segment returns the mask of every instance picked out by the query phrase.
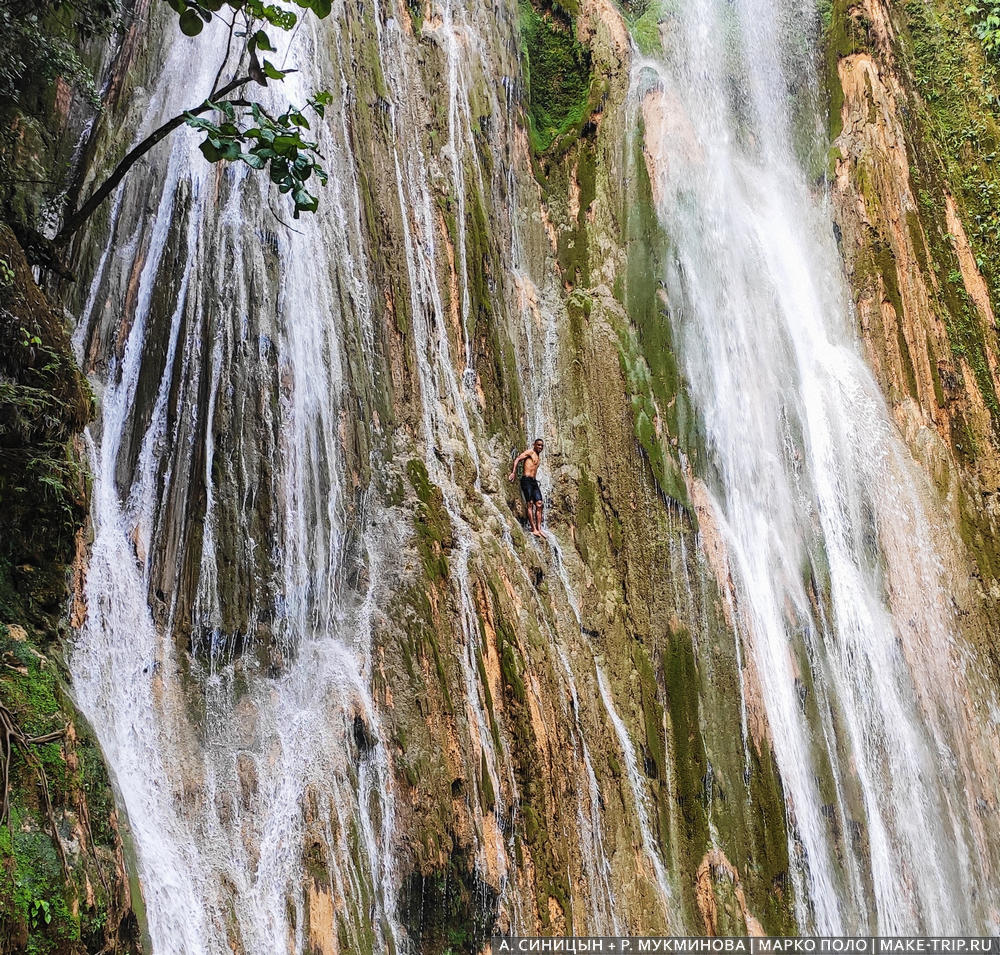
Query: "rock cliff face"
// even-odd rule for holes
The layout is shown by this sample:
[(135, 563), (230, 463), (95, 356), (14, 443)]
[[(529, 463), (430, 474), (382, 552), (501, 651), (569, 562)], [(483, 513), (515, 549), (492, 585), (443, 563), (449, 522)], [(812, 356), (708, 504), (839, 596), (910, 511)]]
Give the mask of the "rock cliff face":
[[(83, 368), (99, 396), (89, 433), (93, 540), (78, 539), (70, 660), (74, 699), (95, 728), (132, 824), (154, 951), (477, 951), (492, 932), (791, 933), (837, 923), (852, 932), (891, 926), (877, 864), (908, 865), (851, 754), (853, 724), (822, 644), (838, 645), (828, 554), (795, 553), (796, 595), (781, 606), (791, 717), (807, 727), (816, 804), (803, 806), (770, 672), (762, 672), (720, 486), (718, 450), (678, 341), (690, 312), (678, 236), (665, 232), (673, 163), (698, 168), (708, 150), (694, 112), (664, 77), (680, 15), (658, 2), (390, 3), (337, 5), (321, 28), (302, 27), (293, 52), (303, 72), (275, 96), (323, 85), (334, 95), (319, 137), (332, 176), (318, 215), (289, 228), (269, 187), (234, 167), (207, 167), (184, 129), (128, 178), (72, 249), (79, 283), (65, 295)], [(955, 762), (971, 783), (951, 822), (989, 870), (996, 856), (995, 733), (982, 710), (996, 672), (996, 345), (992, 262), (970, 154), (935, 112), (952, 95), (934, 69), (974, 44), (960, 12), (836, 1), (822, 29), (831, 120), (828, 184), (862, 340), (901, 434), (928, 477), (926, 495), (969, 676), (960, 713), (929, 718), (939, 747), (955, 726), (976, 731)], [(138, 137), (198, 97), (213, 77), (225, 37), (179, 40), (155, 3), (145, 29), (128, 33), (85, 156), (84, 190)], [(68, 880), (106, 921), (71, 947), (55, 948), (19, 883), (8, 883), (15, 952), (138, 946), (114, 810), (68, 782), (53, 801), (74, 853)], [(724, 5), (737, 140), (751, 153), (755, 139), (742, 44), (794, 41), (785, 59), (808, 150), (818, 154), (810, 32), (777, 4), (775, 38), (755, 35)], [(520, 497), (506, 478), (514, 452), (537, 434), (545, 440), (546, 539), (525, 534)], [(952, 659), (907, 634), (905, 591), (890, 574), (885, 602), (903, 623), (883, 634), (922, 675)], [(884, 531), (866, 498), (857, 524), (876, 570), (924, 526)], [(989, 898), (954, 916), (931, 890), (901, 928), (976, 926)], [(817, 893), (810, 818), (815, 817), (844, 881)], [(94, 767), (96, 751), (75, 717), (60, 754), (70, 768)], [(77, 375), (64, 369), (76, 402), (53, 439), (64, 444), (92, 413)], [(788, 459), (803, 482), (809, 446), (786, 409)], [(42, 660), (7, 626), (20, 666), (37, 677)], [(56, 729), (71, 704), (56, 696), (33, 734)], [(975, 51), (967, 84), (994, 82)], [(52, 594), (73, 548), (59, 537)], [(930, 711), (940, 699), (917, 680), (913, 695)], [(983, 105), (976, 136), (992, 137), (994, 119)], [(30, 834), (41, 844), (43, 815), (34, 804)], [(60, 601), (52, 595), (44, 628), (55, 630)], [(20, 604), (2, 619), (24, 628)]]
[(833, 95), (831, 168), (835, 214), (862, 332), (872, 362), (902, 434), (928, 474), (957, 539), (952, 545), (963, 578), (954, 595), (967, 631), (996, 677), (997, 650), (994, 638), (997, 608), (996, 519), (998, 476), (996, 274), (992, 155), (998, 129), (992, 103), (997, 80), (963, 10), (949, 3), (892, 5), (877, 3), (834, 4), (829, 33), (828, 64)]
[[(784, 932), (794, 927), (784, 804), (767, 733), (749, 687), (710, 563), (700, 555), (697, 515), (677, 453), (688, 423), (658, 277), (664, 248), (630, 98), (632, 56), (627, 21), (611, 4), (585, 4), (573, 12), (525, 4), (516, 9), (398, 8), (381, 24), (345, 5), (330, 33), (310, 41), (332, 50), (331, 90), (346, 76), (352, 90), (332, 135), (344, 224), (322, 225), (311, 241), (342, 250), (340, 262), (324, 258), (314, 243), (299, 251), (331, 274), (291, 290), (287, 247), (271, 233), (274, 222), (211, 226), (214, 205), (253, 217), (254, 194), (238, 196), (231, 175), (185, 183), (184, 149), (146, 181), (169, 180), (154, 220), (142, 189), (128, 190), (108, 208), (113, 251), (139, 229), (131, 266), (104, 268), (100, 227), (80, 247), (79, 272), (97, 276), (86, 298), (85, 368), (102, 376), (122, 355), (135, 321), (146, 327), (131, 419), (123, 435), (115, 479), (135, 496), (146, 441), (166, 396), (166, 443), (159, 448), (152, 533), (135, 532), (135, 555), (149, 568), (152, 620), (195, 657), (177, 665), (183, 692), (203, 695), (201, 666), (276, 680), (296, 666), (294, 641), (273, 606), (287, 579), (272, 545), (247, 552), (246, 541), (288, 538), (282, 456), (315, 452), (289, 447), (286, 401), (297, 385), (292, 342), (311, 295), (321, 298), (340, 341), (327, 359), (337, 376), (327, 454), (343, 457), (330, 480), (341, 483), (345, 555), (339, 601), (369, 606), (371, 685), (392, 778), (398, 912), (405, 931), (423, 950), (473, 949), (493, 930), (587, 931), (601, 928)], [(323, 799), (313, 782), (294, 825), (306, 856), (306, 887), (290, 885), (299, 927), (322, 952), (363, 930), (328, 916), (357, 904), (339, 882)], [(540, 547), (516, 520), (521, 504), (505, 473), (528, 428), (544, 436), (550, 539)], [(347, 747), (362, 764), (375, 734), (370, 715), (349, 705)], [(264, 768), (253, 751), (216, 770), (253, 789)], [(183, 786), (211, 801), (197, 742)], [(253, 948), (238, 917), (229, 941)], [(740, 729), (748, 705), (754, 732), (745, 742)], [(243, 247), (250, 228), (263, 240), (255, 251)], [(220, 269), (234, 296), (220, 295)]]
[(80, 432), (92, 413), (92, 398), (71, 354), (64, 318), (35, 284), (20, 247), (7, 227), (0, 227), (0, 493), (2, 500), (0, 568), (0, 744), (3, 754), (0, 831), (0, 952), (92, 952), (116, 947), (122, 951), (137, 951), (139, 933), (111, 785), (94, 735), (70, 701), (63, 653), (69, 627), (79, 625), (86, 608), (75, 603), (66, 618), (69, 585), (81, 572), (86, 550), (86, 483), (80, 464)]

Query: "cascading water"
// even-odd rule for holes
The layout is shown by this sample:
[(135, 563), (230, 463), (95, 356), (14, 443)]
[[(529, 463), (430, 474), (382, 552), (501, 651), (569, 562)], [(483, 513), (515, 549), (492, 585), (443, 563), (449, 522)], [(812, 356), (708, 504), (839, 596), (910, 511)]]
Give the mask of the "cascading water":
[[(78, 704), (98, 729), (134, 832), (154, 952), (303, 951), (307, 929), (382, 950), (396, 947), (392, 777), (368, 685), (371, 602), (347, 586), (352, 528), (365, 519), (349, 500), (342, 471), (341, 403), (345, 380), (343, 348), (355, 320), (362, 340), (369, 335), (356, 225), (358, 196), (338, 187), (353, 182), (353, 158), (334, 127), (322, 143), (337, 183), (324, 197), (329, 213), (273, 238), (270, 252), (284, 281), (279, 291), (267, 288), (266, 246), (250, 240), (265, 218), (266, 198), (236, 181), (219, 208), (214, 170), (201, 160), (194, 136), (175, 136), (149, 216), (138, 215), (134, 242), (125, 241), (121, 192), (115, 201), (110, 242), (122, 251), (102, 257), (91, 295), (78, 343), (91, 337), (91, 354), (100, 349), (100, 319), (109, 306), (122, 309), (102, 383), (102, 415), (91, 439), (95, 535), (87, 581), (88, 616), (69, 662)], [(227, 468), (241, 469), (243, 449), (221, 461), (220, 405), (243, 427), (257, 405), (254, 382), (275, 418), (274, 488), (258, 485), (241, 500), (244, 519), (234, 536), (250, 568), (260, 553), (274, 569), (270, 593), (249, 607), (246, 633), (227, 633), (219, 590), (224, 546), (234, 535), (218, 510)], [(164, 576), (163, 555), (175, 554), (174, 580), (183, 578), (184, 548), (170, 547), (199, 480), (204, 486), (197, 593), (190, 615), (194, 660), (176, 650), (181, 613), (175, 593), (164, 593), (165, 613), (150, 609), (150, 592)], [(146, 121), (152, 126), (190, 103), (191, 89), (208, 90), (217, 64), (179, 40), (172, 48)], [(284, 508), (262, 532), (249, 518), (254, 494), (271, 494)], [(315, 246), (329, 249), (344, 271), (316, 275), (304, 253)], [(333, 900), (308, 891), (301, 874), (308, 866), (327, 874)], [(155, 301), (180, 273), (174, 304), (165, 315)], [(137, 276), (135, 297), (115, 298), (131, 268)], [(153, 322), (170, 321), (164, 356)], [(246, 646), (238, 662), (225, 649), (234, 638)], [(281, 391), (272, 404), (266, 395), (277, 375)], [(367, 566), (369, 594), (377, 579), (377, 566)], [(143, 393), (150, 379), (157, 382), (152, 402)], [(302, 30), (298, 48), (317, 41)], [(139, 447), (134, 468), (126, 452)], [(242, 374), (247, 393), (233, 387)], [(203, 711), (200, 727), (188, 714)], [(263, 475), (239, 474), (251, 484)]]
[(803, 79), (794, 63), (795, 41), (805, 50), (802, 24), (816, 21), (808, 5), (741, 0), (696, 0), (675, 7), (667, 22), (664, 58), (636, 63), (633, 88), (644, 121), (646, 158), (660, 218), (671, 243), (671, 263), (664, 279), (692, 401), (703, 422), (712, 508), (725, 542), (739, 627), (755, 665), (784, 787), (797, 867), (800, 923), (821, 932), (942, 933), (996, 926), (996, 850), (977, 824), (976, 798), (991, 782), (976, 779), (976, 730), (964, 721), (963, 663), (957, 650), (921, 486), (850, 327), (839, 258), (822, 200), (812, 193), (792, 149), (795, 124), (788, 93)]
[[(466, 803), (476, 873), (497, 897), (500, 927), (531, 932), (539, 899), (576, 931), (683, 930), (687, 912), (671, 820), (670, 765), (650, 768), (649, 739), (661, 732), (622, 683), (631, 661), (583, 623), (588, 572), (557, 516), (544, 543), (521, 539), (498, 499), (506, 463), (480, 389), (481, 322), (507, 327), (520, 367), (503, 385), (523, 397), (524, 425), (556, 451), (576, 425), (566, 413), (566, 290), (547, 257), (522, 238), (536, 190), (517, 109), (517, 4), (430, 2), (413, 19), (397, 1), (337, 6), (327, 22), (298, 30), (281, 96), (301, 102), (311, 85), (335, 92), (318, 136), (331, 177), (316, 216), (276, 226), (267, 185), (237, 168), (208, 167), (185, 129), (112, 199), (109, 233), (74, 341), (101, 394), (101, 417), (90, 434), (95, 534), (86, 588), (89, 613), (70, 660), (77, 700), (98, 731), (133, 828), (154, 953), (407, 950), (411, 942), (397, 920), (403, 881), (395, 865), (398, 767), (390, 764), (391, 694), (375, 692), (378, 622), (394, 592), (406, 539), (378, 540), (378, 481), (379, 453), (414, 455), (440, 493), (449, 528), (448, 571), (432, 598), (450, 606), (456, 759), (447, 797)], [(800, 927), (836, 931), (956, 930), (991, 924), (989, 878), (998, 855), (972, 808), (989, 779), (969, 769), (987, 745), (973, 732), (957, 649), (918, 482), (849, 328), (838, 259), (823, 210), (793, 159), (785, 50), (802, 12), (754, 0), (696, 0), (664, 16), (665, 56), (634, 65), (632, 102), (642, 109), (648, 170), (673, 259), (664, 280), (691, 397), (703, 424), (710, 503), (729, 556), (723, 596), (757, 676), (786, 797)], [(559, 755), (559, 780), (543, 779), (563, 896), (540, 894), (524, 852), (516, 741), (488, 686), (485, 608), (496, 562), (521, 620), (525, 719)], [(209, 86), (218, 63), (179, 39), (169, 51), (138, 138)], [(675, 549), (661, 571), (672, 608), (709, 648), (704, 566), (686, 552), (675, 509), (666, 521)], [(509, 275), (488, 268), (475, 207), (508, 205), (490, 220), (509, 251)], [(381, 316), (398, 311), (403, 370), (383, 381)], [(403, 404), (398, 442), (379, 432), (379, 401)], [(388, 183), (375, 198), (362, 150), (370, 146)], [(737, 726), (750, 775), (746, 690)], [(391, 233), (396, 244), (388, 267), (375, 246)], [(358, 79), (371, 71), (371, 103)]]

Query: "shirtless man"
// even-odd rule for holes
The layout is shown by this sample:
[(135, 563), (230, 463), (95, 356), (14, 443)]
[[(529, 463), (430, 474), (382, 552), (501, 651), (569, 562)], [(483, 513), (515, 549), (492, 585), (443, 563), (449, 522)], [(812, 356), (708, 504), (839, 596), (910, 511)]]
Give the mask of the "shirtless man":
[(543, 536), (541, 528), (543, 505), (542, 494), (536, 476), (540, 461), (540, 455), (544, 447), (544, 442), (539, 438), (534, 441), (533, 445), (522, 453), (515, 459), (512, 471), (509, 476), (509, 481), (513, 483), (516, 477), (517, 468), (520, 463), (524, 461), (523, 474), (520, 481), (522, 493), (525, 498), (528, 520), (532, 533), (536, 536)]

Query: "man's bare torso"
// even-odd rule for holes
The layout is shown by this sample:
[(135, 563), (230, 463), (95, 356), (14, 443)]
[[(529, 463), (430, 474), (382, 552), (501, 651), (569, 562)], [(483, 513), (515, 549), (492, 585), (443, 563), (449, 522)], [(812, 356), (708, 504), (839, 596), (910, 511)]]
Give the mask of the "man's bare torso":
[(540, 460), (539, 455), (532, 450), (524, 460), (523, 465), (523, 475), (526, 477), (535, 477), (538, 469)]

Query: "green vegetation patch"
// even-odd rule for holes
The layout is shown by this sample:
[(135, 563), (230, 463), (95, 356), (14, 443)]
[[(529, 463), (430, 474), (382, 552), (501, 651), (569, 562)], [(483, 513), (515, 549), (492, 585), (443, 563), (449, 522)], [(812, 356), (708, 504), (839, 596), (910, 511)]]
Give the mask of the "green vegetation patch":
[(63, 688), (65, 677), (59, 653), (67, 595), (67, 568), (74, 554), (75, 536), (86, 515), (86, 485), (70, 441), (91, 414), (91, 396), (74, 362), (61, 314), (51, 306), (34, 282), (20, 248), (7, 228), (0, 225), (0, 665), (0, 698), (5, 718), (25, 745), (14, 745), (10, 755), (10, 796), (8, 817), (0, 820), (0, 952), (39, 954), (136, 950), (139, 923), (124, 901), (126, 875), (114, 864), (123, 849), (115, 827), (112, 791), (96, 740), (79, 720)]
[(623, 7), (627, 23), (641, 55), (652, 57), (662, 51), (661, 25), (670, 15), (678, 0), (625, 0)]
[(435, 955), (466, 953), (474, 955), (482, 950), (486, 941), (494, 932), (498, 909), (498, 896), (496, 890), (478, 877), (474, 855), (465, 849), (455, 848), (440, 867), (426, 873), (413, 872), (403, 884), (401, 914), (409, 936), (420, 952)]
[(581, 128), (589, 114), (592, 72), (590, 52), (576, 40), (574, 13), (570, 4), (547, 3), (542, 0), (519, 0), (519, 17), (524, 73), (526, 85), (530, 142), (536, 154), (544, 153), (561, 137), (572, 130)]
[(825, 54), (825, 84), (828, 97), (829, 139), (831, 143), (841, 135), (843, 124), (842, 110), (844, 103), (844, 95), (839, 76), (838, 63), (841, 58), (866, 50), (869, 26), (868, 22), (852, 4), (851, 0), (828, 0), (820, 12), (825, 26), (824, 48)]
[(495, 582), (489, 578), (485, 582), (489, 592), (503, 687), (504, 709), (510, 734), (510, 752), (521, 801), (516, 823), (516, 833), (521, 837), (516, 849), (522, 854), (526, 846), (534, 863), (537, 912), (543, 934), (549, 934), (553, 927), (548, 899), (554, 899), (565, 915), (567, 933), (572, 934), (573, 917), (569, 882), (565, 864), (560, 862), (559, 833), (550, 833), (548, 829), (548, 786), (538, 741), (532, 725), (524, 679), (526, 664), (515, 630), (505, 616)]
[(679, 449), (688, 427), (685, 397), (673, 344), (670, 318), (662, 294), (661, 278), (664, 274), (667, 245), (656, 211), (641, 147), (641, 136), (636, 136), (631, 180), (634, 184), (624, 215), (626, 226), (627, 269), (622, 282), (616, 286), (616, 293), (624, 306), (630, 320), (629, 326), (619, 329), (619, 356), (632, 410), (636, 439), (649, 464), (661, 493), (686, 508), (691, 507), (679, 461)]
[(452, 545), (452, 534), (450, 522), (440, 488), (430, 480), (425, 464), (419, 459), (411, 459), (407, 464), (407, 474), (418, 498), (415, 516), (415, 526), (418, 548), (428, 580), (434, 581), (446, 579), (448, 575), (448, 564), (447, 555)]
[(996, 428), (1000, 425), (1000, 406), (986, 357), (984, 336), (993, 332), (985, 327), (962, 282), (952, 237), (947, 234), (943, 213), (946, 189), (954, 195), (979, 267), (986, 280), (994, 308), (1000, 299), (1000, 172), (995, 165), (1000, 151), (1000, 94), (995, 47), (976, 38), (976, 12), (951, 0), (937, 0), (933, 3), (911, 0), (903, 6), (905, 30), (901, 31), (902, 52), (912, 64), (912, 73), (920, 99), (914, 114), (918, 122), (910, 133), (911, 171), (915, 189), (921, 192), (921, 213), (930, 254), (944, 301), (942, 308), (953, 352), (968, 361)]

